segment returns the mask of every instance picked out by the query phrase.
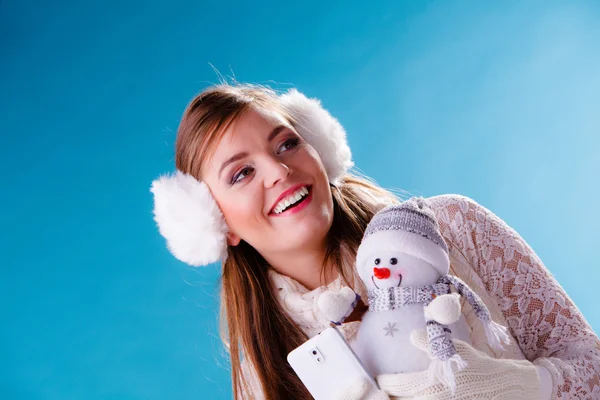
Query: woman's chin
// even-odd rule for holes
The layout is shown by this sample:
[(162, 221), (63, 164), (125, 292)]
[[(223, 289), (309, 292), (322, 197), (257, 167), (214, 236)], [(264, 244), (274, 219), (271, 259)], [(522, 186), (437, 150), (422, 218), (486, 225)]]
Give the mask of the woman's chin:
[(276, 240), (283, 245), (282, 246), (291, 249), (315, 249), (321, 247), (325, 247), (327, 232), (328, 231), (324, 229), (325, 223), (307, 223), (307, 221), (299, 221), (284, 231), (278, 234)]

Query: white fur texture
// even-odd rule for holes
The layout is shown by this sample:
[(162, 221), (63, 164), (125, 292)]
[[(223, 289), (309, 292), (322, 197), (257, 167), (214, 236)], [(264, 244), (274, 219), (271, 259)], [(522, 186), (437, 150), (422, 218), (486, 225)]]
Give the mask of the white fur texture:
[(279, 97), (281, 105), (289, 112), (296, 122), (296, 128), (301, 137), (309, 143), (318, 153), (324, 165), (330, 182), (337, 186), (348, 169), (352, 167), (351, 152), (347, 142), (346, 133), (341, 124), (326, 110), (321, 105), (319, 99), (309, 99), (294, 88)]
[[(206, 185), (190, 176), (177, 171), (175, 175), (161, 177), (153, 182), (151, 191), (154, 195), (155, 206), (154, 213), (160, 232), (167, 240), (167, 246), (176, 258), (193, 266), (203, 266), (220, 260), (225, 261), (227, 254), (227, 243), (226, 238), (227, 226), (221, 212)], [(281, 104), (297, 122), (298, 134), (317, 150), (324, 165), (330, 182), (337, 185), (349, 168), (353, 165), (345, 131), (341, 124), (325, 110), (317, 99), (309, 99), (294, 88), (279, 97)]]
[(173, 176), (163, 176), (155, 180), (152, 184), (151, 191), (154, 195), (154, 218), (162, 235), (167, 241), (167, 246), (174, 256), (180, 260), (193, 266), (199, 266), (209, 264), (221, 259), (225, 261), (227, 254), (226, 234), (228, 229), (219, 207), (205, 184), (198, 181), (190, 175), (177, 171)]

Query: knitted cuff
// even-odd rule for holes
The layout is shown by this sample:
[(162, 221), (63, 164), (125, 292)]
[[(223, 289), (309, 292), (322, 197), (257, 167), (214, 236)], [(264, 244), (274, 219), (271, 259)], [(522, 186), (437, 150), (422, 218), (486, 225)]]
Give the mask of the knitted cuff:
[(533, 365), (530, 361), (524, 360), (520, 361), (514, 361), (515, 364), (519, 365), (519, 377), (521, 381), (523, 390), (522, 394), (517, 398), (528, 399), (540, 399), (541, 382), (538, 373), (537, 367)]
[(533, 364), (536, 366), (539, 378), (540, 378), (540, 389), (539, 400), (552, 400), (552, 393), (554, 389), (551, 375), (549, 371), (545, 367), (538, 365)]
[(551, 399), (557, 398), (558, 393), (557, 392), (558, 385), (564, 384), (564, 379), (560, 370), (554, 365), (550, 359), (546, 358), (539, 358), (533, 361), (534, 365), (544, 368), (550, 373), (552, 381), (552, 388)]

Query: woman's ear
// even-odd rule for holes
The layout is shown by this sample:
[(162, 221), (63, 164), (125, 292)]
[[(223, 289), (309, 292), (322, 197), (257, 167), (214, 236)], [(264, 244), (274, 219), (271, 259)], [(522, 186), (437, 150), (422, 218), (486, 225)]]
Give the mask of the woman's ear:
[(240, 242), (241, 241), (240, 237), (236, 235), (237, 234), (231, 232), (227, 232), (227, 242), (229, 246), (237, 246)]

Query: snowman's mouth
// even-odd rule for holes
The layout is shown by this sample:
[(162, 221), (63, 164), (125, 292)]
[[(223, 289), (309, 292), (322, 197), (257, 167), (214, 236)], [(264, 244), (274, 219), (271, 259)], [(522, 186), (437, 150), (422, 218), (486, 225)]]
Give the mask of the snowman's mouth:
[[(399, 274), (398, 285), (397, 283), (396, 287), (400, 287), (402, 281), (402, 277), (403, 278), (401, 274)], [(379, 289), (380, 289), (379, 286), (377, 286), (374, 275), (372, 275), (372, 281), (376, 288)]]

